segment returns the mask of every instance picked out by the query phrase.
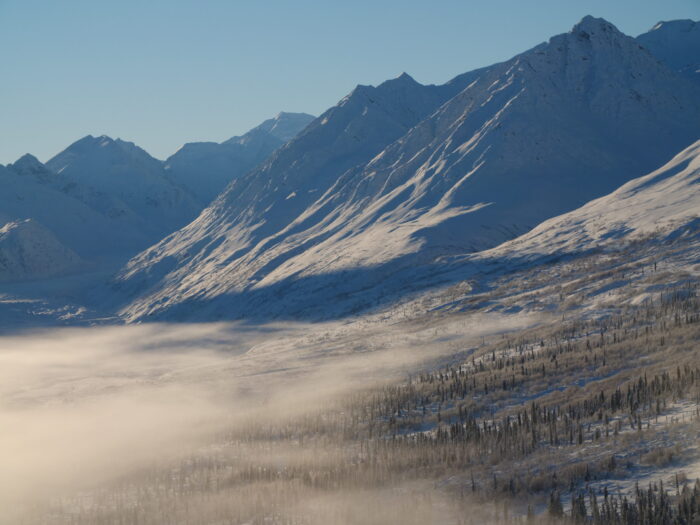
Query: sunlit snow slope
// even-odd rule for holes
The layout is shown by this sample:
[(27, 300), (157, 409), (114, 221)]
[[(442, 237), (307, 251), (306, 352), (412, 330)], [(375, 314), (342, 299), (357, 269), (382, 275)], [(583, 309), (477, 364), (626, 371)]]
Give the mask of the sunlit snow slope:
[(580, 206), (661, 165), (700, 136), (700, 90), (694, 83), (678, 74), (604, 20), (587, 17), (569, 31), (508, 61), (462, 77), (444, 86), (422, 86), (405, 75), (374, 88), (361, 86), (315, 121), (260, 168), (232, 183), (224, 194), (194, 222), (132, 260), (117, 278), (117, 286), (124, 294), (139, 294), (123, 311), (126, 318), (161, 317), (240, 317), (272, 311), (294, 312), (296, 304), (314, 300), (318, 303), (362, 292), (400, 270), (434, 263), (440, 256), (488, 249), (528, 231), (540, 222)]
[(484, 259), (488, 258), (534, 260), (546, 255), (577, 254), (611, 245), (617, 246), (621, 243), (653, 237), (665, 238), (700, 233), (700, 140), (683, 151), (661, 168), (647, 175), (629, 182), (610, 194), (589, 203), (578, 209), (544, 222), (523, 236), (477, 255), (474, 259)]

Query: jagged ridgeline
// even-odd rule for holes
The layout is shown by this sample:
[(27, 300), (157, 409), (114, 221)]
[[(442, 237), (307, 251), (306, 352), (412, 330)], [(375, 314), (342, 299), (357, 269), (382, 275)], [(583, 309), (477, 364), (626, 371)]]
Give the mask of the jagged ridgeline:
[[(234, 181), (214, 204), (195, 221), (130, 261), (115, 282), (128, 298), (122, 313), (129, 319), (272, 317), (313, 318), (343, 315), (372, 306), (406, 289), (406, 282), (388, 280), (405, 269), (434, 268), (438, 257), (485, 250), (526, 232), (544, 220), (569, 211), (655, 169), (699, 138), (700, 86), (656, 58), (636, 40), (623, 34), (605, 20), (586, 17), (572, 30), (502, 63), (462, 75), (441, 86), (421, 85), (405, 74), (376, 87), (360, 86), (317, 119), (258, 168)], [(381, 285), (386, 288), (373, 296), (370, 289)]]
[[(83, 272), (87, 269), (112, 271), (130, 258), (190, 222), (234, 179), (252, 169), (305, 127), (314, 118), (308, 114), (281, 113), (243, 135), (234, 137), (222, 143), (187, 143), (165, 161), (156, 159), (134, 143), (105, 136), (85, 136), (43, 164), (29, 153), (6, 167), (0, 166), (0, 224), (23, 224), (21, 229), (14, 229), (16, 237), (31, 224), (34, 231), (42, 231), (43, 240), (31, 246), (3, 241), (5, 255), (12, 270), (2, 270), (2, 280), (23, 281)], [(57, 260), (49, 271), (33, 260)], [(68, 251), (78, 256), (67, 257)]]

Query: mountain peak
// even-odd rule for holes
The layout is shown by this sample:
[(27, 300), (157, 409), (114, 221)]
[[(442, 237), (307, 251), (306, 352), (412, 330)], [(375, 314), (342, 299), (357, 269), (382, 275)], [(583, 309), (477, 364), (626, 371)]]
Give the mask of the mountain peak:
[(19, 159), (12, 164), (8, 165), (8, 168), (18, 174), (23, 175), (29, 175), (46, 174), (50, 172), (50, 170), (34, 156), (28, 153), (19, 158)]
[(80, 152), (88, 151), (97, 146), (104, 147), (115, 142), (112, 138), (106, 135), (101, 135), (97, 137), (89, 134), (79, 139), (67, 147), (65, 151)]
[(398, 77), (384, 81), (376, 88), (387, 89), (385, 88), (399, 89), (407, 87), (420, 86), (422, 85), (414, 79), (408, 74), (406, 72), (402, 72)]
[(341, 101), (341, 105), (345, 101), (349, 100), (359, 95), (366, 95), (378, 91), (383, 92), (389, 92), (403, 90), (418, 87), (425, 87), (408, 74), (404, 72), (397, 77), (386, 80), (375, 86), (371, 85), (359, 84)]
[(101, 135), (96, 137), (92, 135), (88, 135), (76, 141), (70, 145), (63, 151), (47, 162), (47, 166), (50, 166), (56, 158), (69, 154), (73, 156), (96, 155), (102, 155), (101, 151), (108, 150), (110, 155), (128, 155), (135, 158), (154, 160), (147, 152), (132, 142), (123, 140), (119, 138), (114, 139), (107, 135)]
[(130, 142), (112, 138), (106, 135), (95, 136), (87, 135), (72, 144), (46, 162), (47, 168), (55, 173), (66, 175), (65, 170), (81, 177), (85, 176), (93, 182), (92, 178), (95, 174), (108, 172), (104, 166), (120, 167), (124, 169), (128, 166), (136, 172), (145, 170), (157, 177), (156, 173), (162, 169), (162, 162), (154, 158), (141, 148)]
[(274, 120), (302, 119), (314, 119), (314, 116), (307, 113), (301, 112), (290, 112), (280, 111), (274, 118)]
[(312, 121), (316, 118), (312, 115), (305, 113), (280, 112), (274, 117), (266, 120), (243, 135), (233, 137), (223, 142), (223, 144), (241, 143), (246, 141), (251, 135), (255, 135), (259, 133), (264, 133), (272, 136), (284, 143), (290, 140), (294, 137)]
[(299, 132), (315, 119), (315, 117), (306, 113), (279, 112), (273, 120), (267, 132), (285, 143), (295, 137)]
[(13, 166), (44, 166), (33, 154), (27, 153), (23, 155), (13, 163)]
[(580, 20), (572, 29), (569, 33), (589, 36), (604, 33), (621, 34), (620, 32), (613, 24), (602, 18), (597, 18), (590, 15), (587, 15)]
[(305, 113), (281, 112), (240, 136), (234, 136), (221, 143), (213, 142), (201, 142), (185, 144), (166, 160), (165, 168), (168, 173), (168, 177), (187, 189), (200, 200), (203, 205), (209, 204), (229, 183), (246, 173), (269, 157), (274, 151), (300, 133), (315, 117)]

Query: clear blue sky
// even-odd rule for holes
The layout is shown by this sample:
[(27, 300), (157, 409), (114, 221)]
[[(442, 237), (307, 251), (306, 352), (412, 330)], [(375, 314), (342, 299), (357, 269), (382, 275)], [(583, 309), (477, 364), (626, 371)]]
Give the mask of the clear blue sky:
[(282, 110), (318, 114), (335, 103), (359, 83), (375, 84), (406, 71), (422, 83), (441, 83), (460, 73), (507, 58), (567, 30), (586, 14), (604, 17), (634, 37), (660, 20), (700, 17), (700, 0), (454, 0), (347, 1), (327, 0), (251, 1), (105, 0), (0, 0), (0, 163), (6, 164), (29, 151), (44, 161), (84, 135), (108, 135), (134, 141), (158, 158), (165, 158), (186, 141), (221, 140), (243, 132)]

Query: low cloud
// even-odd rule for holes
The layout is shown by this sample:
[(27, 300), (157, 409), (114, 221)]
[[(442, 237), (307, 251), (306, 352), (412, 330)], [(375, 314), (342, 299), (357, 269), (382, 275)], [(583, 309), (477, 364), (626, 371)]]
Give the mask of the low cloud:
[[(29, 507), (94, 489), (143, 469), (160, 469), (211, 445), (227, 432), (254, 423), (275, 422), (317, 410), (352, 391), (404, 376), (421, 364), (455, 351), (452, 333), (464, 333), (464, 325), (409, 329), (388, 325), (311, 325), (286, 324), (259, 326), (220, 323), (192, 325), (148, 325), (48, 330), (0, 338), (0, 465), (0, 508), (10, 509), (1, 522), (13, 523)], [(458, 345), (477, 344), (482, 336), (505, 329), (510, 325), (497, 322), (474, 321), (470, 340), (462, 335)], [(294, 451), (284, 450), (285, 463), (295, 462)], [(437, 337), (446, 342), (427, 346), (424, 341)], [(524, 321), (513, 318), (509, 322), (518, 326)]]

